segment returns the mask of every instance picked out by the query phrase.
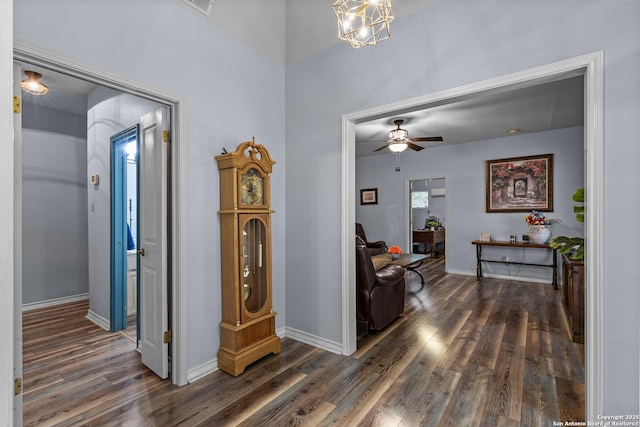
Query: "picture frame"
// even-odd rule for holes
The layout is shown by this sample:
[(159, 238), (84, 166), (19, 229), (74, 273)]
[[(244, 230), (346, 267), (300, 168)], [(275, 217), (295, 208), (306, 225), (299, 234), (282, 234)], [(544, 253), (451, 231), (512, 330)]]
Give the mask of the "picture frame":
[(528, 212), (532, 210), (545, 211), (553, 211), (553, 154), (539, 155), (499, 159), (486, 161), (485, 208), (486, 213), (511, 212)]
[(360, 192), (360, 204), (363, 205), (378, 204), (378, 189), (376, 188), (373, 188), (369, 189), (361, 189)]

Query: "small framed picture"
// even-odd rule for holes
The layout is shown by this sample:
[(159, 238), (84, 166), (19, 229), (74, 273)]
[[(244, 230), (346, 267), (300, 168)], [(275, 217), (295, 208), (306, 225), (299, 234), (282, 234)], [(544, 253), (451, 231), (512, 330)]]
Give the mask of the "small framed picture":
[(378, 203), (378, 199), (377, 188), (372, 188), (374, 189), (361, 189), (360, 192), (360, 205), (376, 204)]

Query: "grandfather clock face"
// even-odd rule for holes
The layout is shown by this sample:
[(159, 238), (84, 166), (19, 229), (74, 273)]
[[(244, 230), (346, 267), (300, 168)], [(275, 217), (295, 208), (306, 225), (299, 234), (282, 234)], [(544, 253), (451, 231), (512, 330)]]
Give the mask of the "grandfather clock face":
[(252, 168), (242, 175), (241, 182), (241, 201), (243, 205), (264, 205), (264, 179), (256, 169)]

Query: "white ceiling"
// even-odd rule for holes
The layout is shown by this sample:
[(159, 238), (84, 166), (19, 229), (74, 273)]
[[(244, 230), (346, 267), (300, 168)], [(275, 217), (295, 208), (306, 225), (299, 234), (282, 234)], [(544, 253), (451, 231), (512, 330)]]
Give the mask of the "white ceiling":
[(538, 132), (584, 125), (584, 117), (583, 99), (584, 93), (583, 76), (577, 76), (524, 88), (490, 95), (476, 96), (472, 98), (447, 104), (389, 116), (356, 125), (356, 157), (390, 153), (390, 150), (373, 151), (385, 145), (389, 131), (395, 128), (394, 120), (403, 118), (402, 128), (407, 130), (410, 137), (443, 136), (443, 142), (415, 142), (424, 148), (497, 138), (509, 136), (508, 129), (519, 129), (518, 134)]
[[(384, 145), (389, 131), (395, 128), (393, 121), (398, 118), (404, 119), (403, 128), (408, 130), (410, 137), (443, 136), (444, 142), (418, 143), (425, 148), (434, 146), (490, 139), (508, 136), (507, 129), (518, 128), (523, 134), (583, 125), (583, 81), (582, 76), (569, 78), (496, 94), (479, 96), (456, 102), (398, 113), (356, 125), (356, 156), (390, 153), (385, 149), (374, 154), (375, 149)], [(281, 63), (292, 63), (342, 42), (337, 39), (335, 16), (331, 8), (332, 0), (286, 0), (286, 4), (280, 0), (216, 0), (209, 18), (212, 24)], [(50, 91), (47, 95), (37, 97), (25, 94), (24, 101), (77, 113), (86, 112), (86, 102), (78, 102), (96, 85), (85, 81), (36, 66), (23, 63), (23, 68), (40, 72)], [(434, 4), (440, 0), (404, 0), (394, 3), (394, 14), (399, 17)]]
[[(332, 8), (333, 0), (215, 0), (209, 19), (212, 24), (282, 64), (290, 64), (311, 56), (342, 42), (337, 39), (337, 21)], [(396, 0), (391, 7), (397, 19), (429, 6), (441, 0)]]
[[(76, 114), (86, 114), (87, 108), (87, 94), (95, 87), (94, 83), (83, 80), (31, 64), (21, 63), (23, 71), (29, 70), (38, 72), (43, 76), (41, 80), (49, 89), (48, 94), (36, 96), (22, 91), (22, 102), (26, 104), (32, 104), (41, 107), (56, 109)], [(22, 78), (27, 78), (24, 74)]]

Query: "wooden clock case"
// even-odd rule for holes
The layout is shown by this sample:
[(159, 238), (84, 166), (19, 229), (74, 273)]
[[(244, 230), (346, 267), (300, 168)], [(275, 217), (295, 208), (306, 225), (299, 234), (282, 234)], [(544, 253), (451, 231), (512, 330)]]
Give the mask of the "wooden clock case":
[[(236, 376), (242, 373), (248, 365), (269, 354), (280, 352), (280, 339), (275, 332), (275, 313), (272, 309), (271, 228), (270, 185), (270, 174), (275, 163), (266, 148), (252, 140), (240, 144), (234, 152), (217, 156), (220, 179), (220, 207), (222, 299), (221, 344), (218, 354), (218, 368), (230, 374)], [(255, 197), (248, 196), (247, 191), (252, 192)], [(251, 186), (246, 184), (251, 179)]]

